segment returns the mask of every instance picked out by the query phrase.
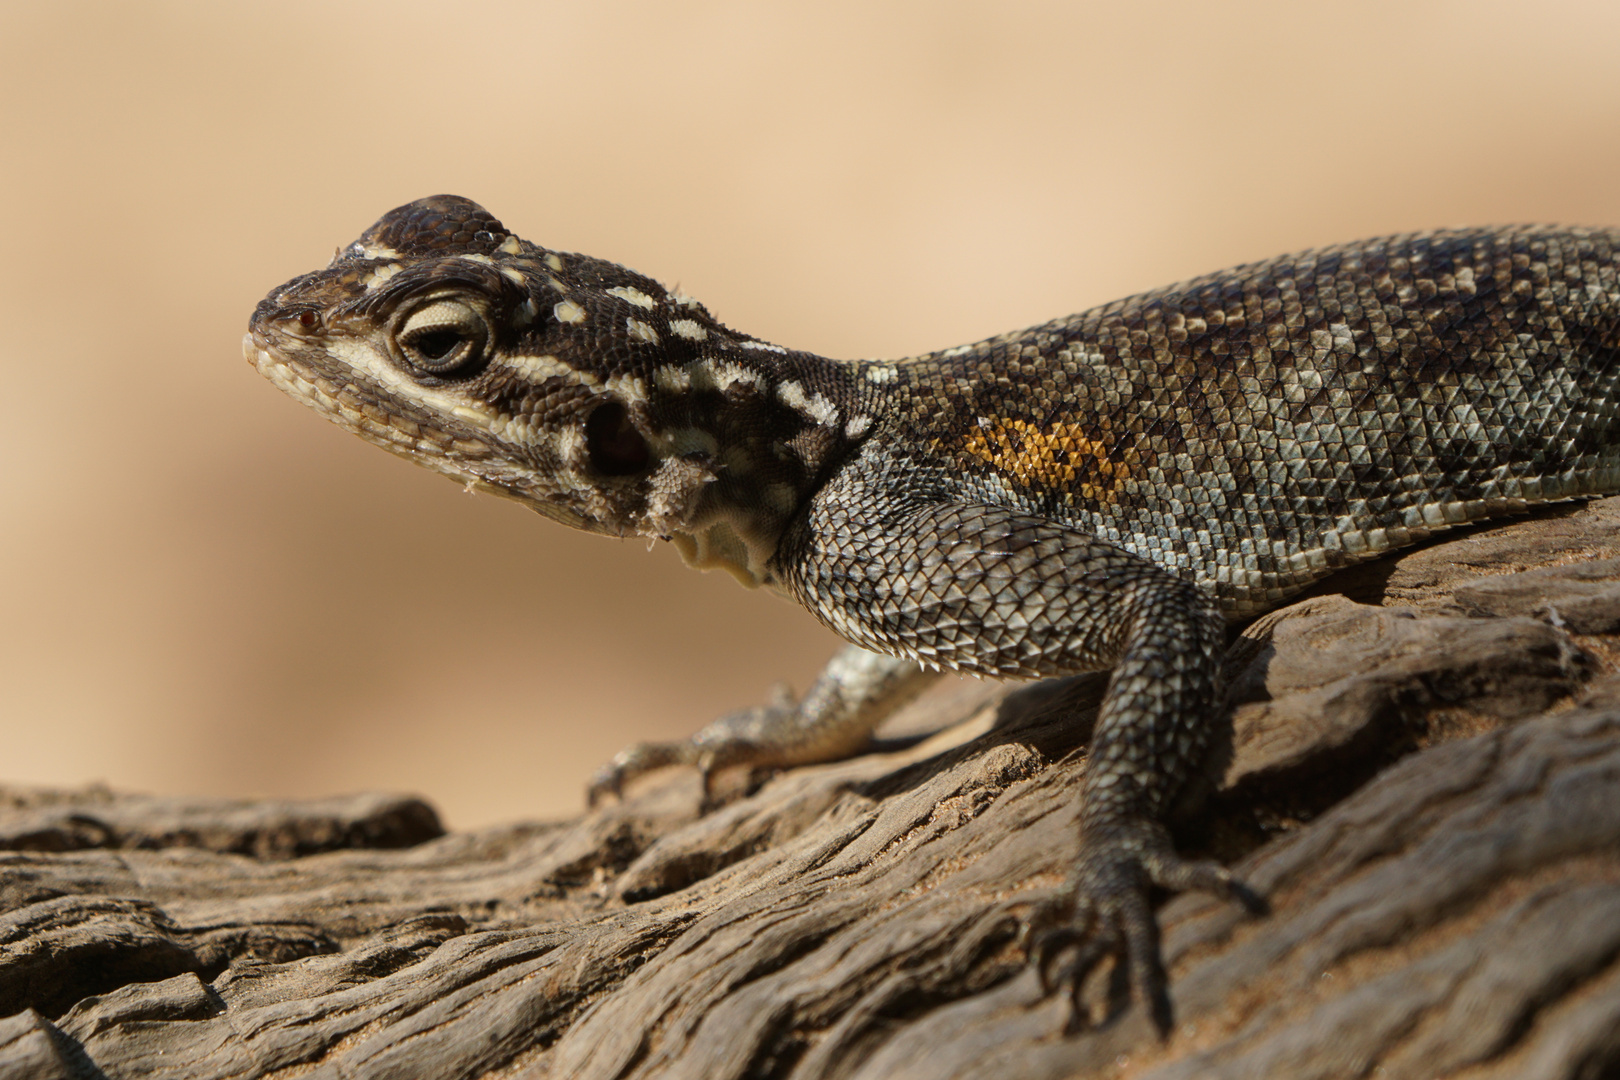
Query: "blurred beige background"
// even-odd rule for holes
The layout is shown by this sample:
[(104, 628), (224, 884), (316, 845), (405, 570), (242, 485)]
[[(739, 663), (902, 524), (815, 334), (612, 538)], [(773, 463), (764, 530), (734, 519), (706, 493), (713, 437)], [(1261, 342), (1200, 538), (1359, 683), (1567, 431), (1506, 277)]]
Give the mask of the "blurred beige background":
[(611, 258), (680, 286), (748, 333), (836, 356), (902, 355), (959, 344), (1236, 262), (1354, 237), (1440, 225), (1516, 221), (1620, 224), (1620, 3), (1197, 3), (470, 3), (396, 3), (5, 3), (0, 19), (0, 780), (180, 793), (308, 795), (372, 788), (425, 793), (455, 826), (574, 812), (592, 768), (635, 737), (682, 735), (787, 677), (801, 689), (835, 642), (806, 615), (769, 596), (681, 568), (672, 551), (571, 534), (513, 505), (473, 496), (355, 440), (279, 394), (241, 361), (238, 342), (253, 304), (276, 283), (318, 266), (389, 207), (435, 191), (471, 195), (531, 240)]

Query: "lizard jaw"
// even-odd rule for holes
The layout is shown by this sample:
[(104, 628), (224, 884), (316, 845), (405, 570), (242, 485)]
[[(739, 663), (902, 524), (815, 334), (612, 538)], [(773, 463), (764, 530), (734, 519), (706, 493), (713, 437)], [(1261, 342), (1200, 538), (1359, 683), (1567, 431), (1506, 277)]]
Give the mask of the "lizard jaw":
[(474, 426), (471, 415), (456, 417), (460, 422), (450, 423), (442, 412), (425, 412), (413, 417), (406, 397), (377, 391), (362, 377), (359, 365), (310, 363), (292, 350), (278, 349), (265, 333), (253, 329), (242, 337), (243, 358), (278, 389), (364, 440), (436, 472), (469, 489), (517, 501), (547, 517), (575, 528), (598, 531), (587, 518), (555, 500), (534, 497), (530, 472), (513, 462), (496, 440)]

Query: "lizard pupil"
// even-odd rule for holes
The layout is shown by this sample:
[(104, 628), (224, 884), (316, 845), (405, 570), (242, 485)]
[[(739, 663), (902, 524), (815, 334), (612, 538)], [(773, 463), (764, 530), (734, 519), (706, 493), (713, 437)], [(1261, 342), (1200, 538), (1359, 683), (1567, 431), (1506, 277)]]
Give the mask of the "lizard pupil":
[(631, 422), (628, 411), (622, 403), (610, 402), (599, 407), (587, 418), (585, 426), (586, 441), (591, 467), (598, 473), (609, 476), (624, 476), (642, 471), (651, 460), (650, 448)]
[(434, 360), (442, 360), (464, 340), (461, 334), (454, 330), (447, 329), (422, 334), (414, 338), (411, 343), (414, 349), (427, 359)]

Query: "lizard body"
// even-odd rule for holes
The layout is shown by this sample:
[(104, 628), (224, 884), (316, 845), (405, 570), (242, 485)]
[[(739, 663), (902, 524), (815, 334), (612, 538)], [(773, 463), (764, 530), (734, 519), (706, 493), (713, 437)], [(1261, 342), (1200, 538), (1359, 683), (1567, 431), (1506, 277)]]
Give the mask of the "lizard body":
[(1620, 231), (1532, 227), (1431, 232), (1329, 248), (1235, 268), (976, 344), (898, 361), (836, 361), (766, 343), (724, 327), (696, 302), (616, 264), (528, 244), (471, 201), (442, 195), (391, 211), (320, 271), (289, 281), (259, 305), (244, 343), (246, 358), (280, 387), (361, 436), (475, 488), (511, 497), (579, 529), (672, 539), (687, 561), (793, 597), (851, 643), (807, 695), (723, 719), (684, 743), (633, 746), (596, 777), (593, 796), (663, 763), (788, 765), (857, 753), (880, 718), (919, 688), (923, 666), (997, 675), (1044, 676), (1113, 669), (1086, 763), (1078, 868), (1061, 902), (1040, 913), (1037, 949), (1078, 942), (1077, 973), (1108, 951), (1125, 954), (1135, 987), (1162, 1028), (1168, 1017), (1148, 885), (1244, 895), (1221, 867), (1180, 859), (1159, 821), (1203, 751), (1219, 707), (1218, 667), (1228, 621), (1264, 612), (1332, 571), (1453, 527), (1550, 501), (1620, 491)]

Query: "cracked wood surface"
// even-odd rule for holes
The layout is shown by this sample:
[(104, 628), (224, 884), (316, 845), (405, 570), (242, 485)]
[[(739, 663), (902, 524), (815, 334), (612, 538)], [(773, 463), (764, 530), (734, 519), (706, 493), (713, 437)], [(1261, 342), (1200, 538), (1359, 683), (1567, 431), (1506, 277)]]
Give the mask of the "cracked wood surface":
[(1225, 858), (1272, 903), (1262, 919), (1203, 896), (1176, 897), (1160, 910), (1178, 1026), (1162, 1044), (1106, 967), (1087, 981), (1083, 1022), (1066, 1032), (1067, 1002), (1043, 995), (1015, 937), (1026, 904), (1061, 883), (1073, 850), (1087, 716), (1102, 683), (1089, 677), (1017, 687), (953, 684), (913, 705), (878, 751), (850, 761), (722, 784), (722, 805), (701, 815), (697, 777), (673, 771), (634, 788), (626, 801), (574, 820), (445, 835), (419, 800), (368, 795), (301, 803), (242, 803), (0, 788), (0, 1077), (1177, 1077), (1606, 1077), (1620, 1072), (1620, 498), (1483, 529), (1330, 579), (1325, 590), (1253, 625), (1231, 646), (1232, 734), (1177, 824), (1183, 848)]

